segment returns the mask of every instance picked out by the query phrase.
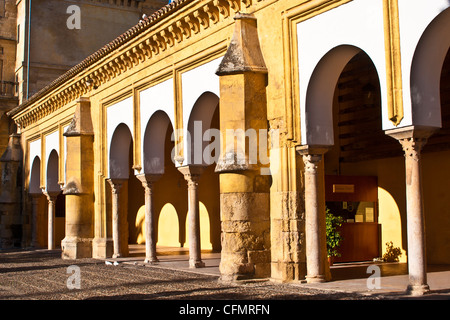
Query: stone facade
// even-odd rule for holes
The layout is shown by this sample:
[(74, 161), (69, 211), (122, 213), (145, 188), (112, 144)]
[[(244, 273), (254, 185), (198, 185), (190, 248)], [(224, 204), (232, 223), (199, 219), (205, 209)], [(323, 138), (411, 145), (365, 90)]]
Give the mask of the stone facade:
[[(64, 258), (126, 256), (129, 243), (136, 243), (136, 233), (143, 232), (147, 244), (145, 261), (157, 264), (157, 244), (173, 235), (172, 246), (189, 245), (190, 267), (202, 267), (201, 250), (204, 240), (215, 249), (221, 249), (220, 278), (225, 282), (257, 278), (270, 278), (275, 281), (298, 281), (317, 282), (330, 280), (325, 231), (326, 179), (328, 175), (377, 177), (378, 200), (373, 222), (381, 229), (378, 241), (384, 242), (395, 239), (408, 256), (411, 294), (422, 294), (428, 291), (426, 263), (449, 263), (448, 179), (431, 182), (431, 177), (447, 174), (449, 127), (445, 116), (449, 107), (449, 41), (442, 30), (448, 30), (450, 11), (448, 1), (437, 1), (431, 4), (416, 0), (354, 1), (228, 0), (176, 0), (157, 11), (75, 66), (8, 114), (17, 125), (23, 150), (24, 195), (32, 194), (36, 184), (46, 192), (54, 181), (63, 188), (65, 196), (65, 234), (61, 244)], [(23, 214), (31, 226), (23, 227), (48, 236), (47, 225), (39, 217), (45, 209), (31, 205), (25, 196)], [(24, 232), (24, 239), (32, 239), (31, 233)]]

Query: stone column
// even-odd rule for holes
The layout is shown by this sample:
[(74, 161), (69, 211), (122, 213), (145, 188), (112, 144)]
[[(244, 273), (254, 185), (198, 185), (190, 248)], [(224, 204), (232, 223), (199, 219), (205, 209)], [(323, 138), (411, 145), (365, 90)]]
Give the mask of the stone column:
[(125, 180), (119, 179), (109, 179), (108, 182), (110, 183), (112, 194), (112, 224), (113, 246), (113, 258), (118, 258), (122, 256), (122, 252), (120, 236), (121, 232), (120, 223), (120, 193), (122, 185)]
[(434, 128), (427, 128), (413, 126), (404, 128), (390, 130), (385, 133), (396, 139), (400, 142), (405, 153), (406, 185), (407, 217), (408, 260), (409, 284), (407, 290), (411, 295), (422, 295), (430, 291), (427, 281), (427, 264), (426, 251), (424, 210), (423, 206), (421, 174), (421, 150), (426, 143), (428, 138), (434, 132)]
[(188, 186), (188, 199), (189, 203), (188, 212), (189, 230), (188, 228), (189, 246), (189, 255), (190, 253), (189, 264), (189, 268), (198, 268), (206, 266), (201, 259), (200, 226), (199, 211), (198, 188), (198, 184), (201, 174), (205, 168), (201, 166), (189, 165), (187, 166), (179, 167), (178, 170), (183, 174)]
[(38, 247), (37, 234), (37, 220), (39, 204), (39, 200), (41, 196), (41, 194), (30, 194), (31, 196), (32, 209), (31, 226), (31, 246), (35, 248)]
[(55, 225), (55, 204), (58, 193), (53, 192), (49, 192), (43, 191), (44, 195), (47, 197), (48, 203), (48, 250), (54, 250), (55, 248), (55, 241), (54, 237)]
[(162, 175), (146, 174), (141, 174), (136, 176), (141, 182), (145, 190), (145, 232), (146, 254), (145, 263), (154, 263), (158, 262), (156, 250), (155, 229), (154, 213), (153, 198), (153, 185)]
[(318, 168), (323, 158), (324, 153), (328, 150), (326, 147), (318, 147), (302, 146), (297, 149), (302, 156), (305, 167), (305, 226), (306, 254), (306, 260), (307, 272), (306, 279), (308, 283), (323, 282), (327, 280), (326, 259), (326, 241), (324, 192), (323, 187), (324, 175), (323, 171)]

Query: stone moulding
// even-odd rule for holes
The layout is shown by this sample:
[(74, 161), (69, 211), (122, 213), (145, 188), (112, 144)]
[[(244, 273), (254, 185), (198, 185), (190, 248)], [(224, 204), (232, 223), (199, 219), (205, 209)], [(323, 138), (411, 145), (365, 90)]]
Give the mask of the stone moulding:
[[(22, 104), (8, 113), (14, 120), (18, 126), (22, 129), (34, 123), (65, 105), (84, 95), (142, 63), (161, 54), (169, 49), (218, 23), (229, 18), (230, 16), (263, 0), (176, 0), (162, 8), (78, 64), (44, 88)], [(166, 18), (172, 16), (177, 15), (173, 22), (164, 24)], [(138, 37), (143, 39), (134, 41)]]

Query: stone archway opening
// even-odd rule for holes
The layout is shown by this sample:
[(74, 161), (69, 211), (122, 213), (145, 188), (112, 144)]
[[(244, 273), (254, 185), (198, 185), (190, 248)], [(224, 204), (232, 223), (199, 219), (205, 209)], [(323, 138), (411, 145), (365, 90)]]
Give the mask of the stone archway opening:
[(62, 192), (61, 186), (59, 183), (59, 156), (57, 150), (52, 150), (49, 155), (47, 162), (45, 185), (44, 193), (47, 198), (47, 220), (48, 224), (47, 239), (47, 245), (49, 250), (53, 250), (57, 247), (60, 247), (61, 243), (65, 236), (65, 196)]
[(115, 129), (111, 140), (109, 152), (109, 182), (112, 193), (112, 220), (113, 258), (128, 256), (129, 252), (128, 241), (129, 241), (128, 222), (128, 208), (129, 210), (128, 187), (131, 167), (130, 154), (133, 147), (133, 138), (130, 130), (126, 124), (120, 123)]
[(440, 74), (439, 80), (440, 88), (439, 96), (441, 119), (442, 126), (433, 135), (428, 138), (426, 143), (422, 150), (422, 157), (423, 163), (422, 172), (423, 196), (425, 220), (427, 259), (429, 264), (450, 264), (450, 248), (446, 243), (449, 236), (450, 220), (450, 211), (447, 206), (448, 201), (450, 201), (450, 193), (446, 191), (450, 190), (450, 176), (448, 168), (448, 164), (450, 160), (450, 48), (445, 57)]
[(151, 188), (151, 197), (147, 200), (152, 203), (147, 216), (152, 217), (152, 235), (147, 236), (153, 238), (153, 243), (152, 248), (148, 247), (148, 259), (156, 260), (156, 249), (159, 253), (167, 247), (178, 248), (182, 247), (185, 241), (185, 236), (184, 229), (180, 227), (186, 218), (183, 213), (187, 211), (186, 187), (182, 175), (175, 167), (175, 146), (173, 126), (168, 115), (163, 110), (157, 110), (150, 118), (147, 124), (143, 140), (143, 152), (144, 173), (148, 188)]
[(28, 192), (31, 198), (32, 209), (31, 218), (31, 243), (32, 247), (43, 247), (46, 245), (46, 241), (47, 231), (43, 231), (47, 229), (47, 223), (44, 216), (44, 205), (45, 207), (44, 197), (42, 193), (41, 184), (41, 161), (38, 155), (34, 157), (31, 167), (29, 185)]
[[(187, 165), (202, 166), (203, 168), (198, 184), (199, 220), (201, 250), (212, 250), (216, 252), (220, 252), (220, 200), (219, 177), (215, 170), (219, 156), (220, 151), (219, 110), (219, 97), (215, 94), (211, 92), (205, 92), (199, 96), (192, 109), (188, 123), (188, 151), (187, 149), (188, 158)], [(187, 235), (189, 228), (189, 221), (186, 221), (185, 227)]]
[[(402, 228), (384, 229), (379, 221), (387, 221), (382, 217), (391, 210), (387, 207), (391, 204), (386, 197), (380, 197), (379, 186), (399, 196), (395, 201), (400, 202), (404, 193), (397, 189), (398, 184), (393, 181), (403, 181), (402, 152), (398, 142), (386, 135), (382, 129), (382, 112), (380, 84), (377, 71), (369, 56), (362, 49), (346, 63), (337, 79), (333, 97), (333, 125), (334, 145), (325, 155), (325, 199), (327, 208), (334, 214), (343, 218), (342, 235), (344, 239), (339, 250), (340, 256), (333, 258), (337, 262), (371, 261), (383, 255), (384, 248), (383, 244), (388, 241), (396, 240), (395, 246), (404, 248), (406, 240), (402, 235)], [(405, 210), (403, 206), (401, 211), (404, 220)], [(384, 165), (391, 161), (392, 165)]]

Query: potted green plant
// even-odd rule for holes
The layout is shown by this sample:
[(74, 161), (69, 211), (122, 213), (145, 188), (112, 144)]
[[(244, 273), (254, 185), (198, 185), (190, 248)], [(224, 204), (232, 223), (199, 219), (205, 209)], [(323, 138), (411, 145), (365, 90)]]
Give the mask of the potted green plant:
[(383, 260), (386, 262), (399, 262), (399, 258), (402, 254), (401, 248), (399, 247), (394, 247), (393, 242), (391, 241), (387, 242), (386, 243), (386, 252), (383, 256)]
[(333, 263), (333, 258), (341, 256), (338, 250), (341, 243), (343, 239), (340, 228), (343, 222), (343, 217), (333, 215), (327, 207), (326, 209), (326, 237), (327, 251), (328, 259), (331, 266)]

